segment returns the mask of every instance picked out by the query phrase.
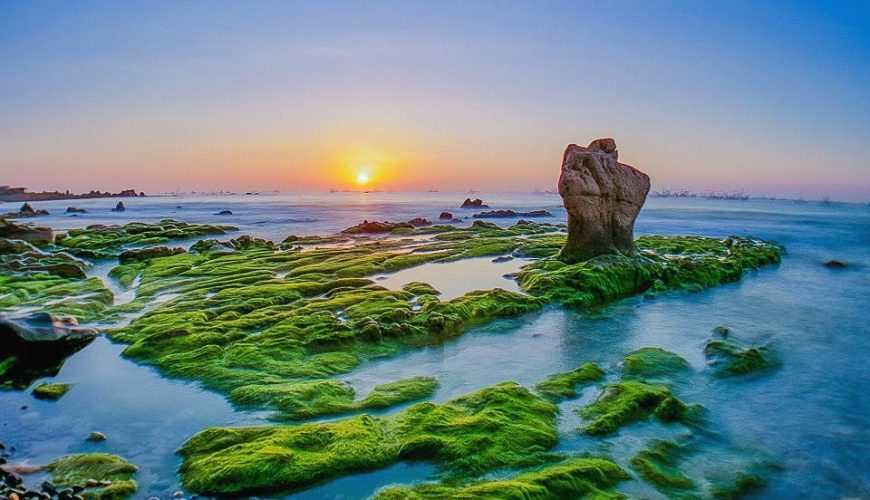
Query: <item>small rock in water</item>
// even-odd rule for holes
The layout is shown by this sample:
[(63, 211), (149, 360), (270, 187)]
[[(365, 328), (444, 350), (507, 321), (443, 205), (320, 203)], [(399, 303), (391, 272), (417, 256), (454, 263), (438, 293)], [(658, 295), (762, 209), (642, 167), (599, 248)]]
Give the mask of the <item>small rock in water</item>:
[(716, 334), (723, 337), (727, 337), (730, 333), (731, 331), (729, 327), (722, 325), (720, 325), (716, 327), (711, 331)]
[(439, 215), (439, 219), (442, 220), (451, 220), (453, 219), (453, 215), (449, 212), (444, 211)]
[(123, 201), (119, 201), (116, 205), (112, 210), (114, 212), (123, 212), (127, 209)]
[(233, 212), (230, 210), (222, 210), (218, 212), (213, 215), (233, 215)]
[(493, 263), (500, 263), (507, 262), (513, 260), (513, 257), (509, 256), (500, 256), (492, 260)]
[(175, 208), (176, 208), (176, 210), (184, 209), (183, 208), (183, 206), (179, 205), (178, 204)]
[(96, 432), (91, 432), (86, 439), (88, 441), (93, 442), (97, 442), (104, 441), (107, 439), (104, 433), (98, 432), (94, 431)]
[(177, 491), (173, 493), (173, 497), (176, 498), (180, 498), (184, 497), (184, 493), (181, 491)]
[(831, 268), (841, 269), (847, 267), (846, 263), (842, 261), (834, 259), (826, 261), (823, 265), (826, 267)]

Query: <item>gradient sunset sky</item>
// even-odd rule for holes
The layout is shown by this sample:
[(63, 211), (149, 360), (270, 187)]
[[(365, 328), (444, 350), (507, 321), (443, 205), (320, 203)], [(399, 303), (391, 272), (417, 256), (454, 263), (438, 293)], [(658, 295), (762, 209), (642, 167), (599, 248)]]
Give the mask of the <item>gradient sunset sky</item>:
[(84, 190), (314, 190), (351, 187), (362, 172), (377, 189), (506, 191), (554, 188), (564, 145), (609, 136), (616, 138), (621, 160), (649, 173), (655, 187), (737, 190), (775, 195), (870, 201), (870, 4), (866, 2), (730, 2), (720, 1), (546, 2), (491, 1), (373, 2), (166, 1), (130, 2), (6, 1), (0, 2), (0, 183), (41, 189)]

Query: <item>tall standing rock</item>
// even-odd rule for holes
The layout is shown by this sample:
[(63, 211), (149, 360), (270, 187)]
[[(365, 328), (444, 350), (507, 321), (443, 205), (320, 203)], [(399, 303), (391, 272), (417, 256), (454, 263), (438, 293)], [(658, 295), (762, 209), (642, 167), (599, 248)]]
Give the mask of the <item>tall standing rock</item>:
[(559, 182), (559, 191), (568, 214), (568, 238), (560, 254), (562, 261), (577, 262), (602, 254), (630, 251), (634, 249), (633, 229), (636, 217), (644, 203), (650, 188), (650, 179), (646, 174), (617, 161), (618, 154), (614, 139), (596, 139), (587, 147), (571, 144), (565, 149)]

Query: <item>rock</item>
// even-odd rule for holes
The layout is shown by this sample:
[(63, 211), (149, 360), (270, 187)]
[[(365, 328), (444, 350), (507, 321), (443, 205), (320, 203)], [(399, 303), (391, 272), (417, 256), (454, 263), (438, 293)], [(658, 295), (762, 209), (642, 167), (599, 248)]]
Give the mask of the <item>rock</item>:
[(499, 218), (522, 217), (548, 217), (553, 215), (545, 210), (537, 210), (529, 212), (516, 212), (512, 210), (492, 210), (494, 211), (483, 212), (473, 215), (474, 218)]
[(484, 204), (481, 199), (477, 199), (473, 200), (466, 198), (462, 204), (460, 208), (489, 208), (489, 206)]
[(838, 260), (834, 259), (826, 261), (823, 265), (826, 267), (835, 269), (839, 269), (846, 268), (847, 264), (845, 262)]
[(565, 149), (558, 188), (568, 215), (568, 237), (559, 258), (567, 262), (577, 262), (604, 254), (633, 251), (634, 247), (633, 230), (636, 217), (644, 203), (650, 188), (650, 179), (646, 174), (617, 161), (618, 155), (614, 139), (596, 139), (587, 147), (571, 144)]
[(33, 207), (28, 203), (24, 203), (19, 210), (19, 214), (24, 215), (31, 215), (35, 214), (35, 211)]
[(80, 327), (75, 318), (54, 316), (45, 312), (38, 312), (12, 317), (0, 312), (0, 365), (5, 365), (5, 369), (0, 376), (0, 384), (16, 389), (23, 389), (31, 385), (34, 380), (43, 377), (56, 375), (66, 358), (84, 347), (96, 338), (97, 332), (94, 328)]
[(493, 263), (500, 263), (507, 262), (513, 260), (513, 257), (509, 256), (500, 256), (493, 259), (492, 260)]
[(713, 328), (712, 332), (717, 335), (723, 337), (727, 337), (730, 333), (731, 331), (729, 327), (722, 325), (720, 325)]
[(371, 233), (384, 233), (393, 231), (393, 230), (402, 228), (407, 229), (413, 229), (414, 226), (409, 222), (396, 222), (396, 223), (387, 221), (381, 222), (364, 220), (362, 223), (343, 230), (342, 233), (348, 234)]
[(114, 212), (123, 212), (127, 209), (123, 201), (119, 201), (116, 205), (112, 210)]
[(86, 209), (70, 206), (66, 209), (65, 213), (78, 214), (83, 213), (87, 213)]
[(410, 219), (407, 223), (415, 227), (419, 227), (431, 225), (431, 222), (424, 218), (418, 217), (416, 218)]
[(439, 215), (439, 219), (442, 220), (451, 220), (453, 219), (453, 215), (449, 212), (444, 211)]
[(177, 210), (183, 209), (183, 206), (182, 205), (178, 205), (175, 207), (176, 209)]
[(94, 431), (96, 432), (91, 432), (86, 439), (86, 441), (93, 442), (99, 442), (104, 441), (107, 439), (104, 433), (98, 432)]
[(99, 486), (99, 481), (91, 478), (92, 479), (87, 479), (85, 482), (85, 486), (88, 488), (94, 488), (98, 486)]
[(224, 216), (229, 215), (233, 215), (233, 212), (230, 210), (222, 210), (218, 212), (213, 215), (219, 215)]
[(123, 264), (134, 261), (140, 261), (180, 254), (187, 252), (182, 248), (171, 248), (164, 246), (158, 246), (156, 247), (152, 247), (137, 249), (126, 250), (119, 255), (118, 259), (121, 264)]
[(184, 493), (181, 491), (176, 491), (173, 493), (173, 497), (176, 498), (180, 498), (184, 497)]

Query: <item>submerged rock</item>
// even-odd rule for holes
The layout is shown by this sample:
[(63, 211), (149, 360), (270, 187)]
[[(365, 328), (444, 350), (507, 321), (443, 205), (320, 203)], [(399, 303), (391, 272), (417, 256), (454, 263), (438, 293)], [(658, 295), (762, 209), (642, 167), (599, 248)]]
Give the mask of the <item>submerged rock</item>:
[(87, 441), (94, 442), (99, 442), (104, 441), (107, 439), (106, 435), (100, 432), (91, 432), (86, 439)]
[(826, 267), (834, 269), (840, 269), (848, 267), (846, 263), (842, 261), (834, 259), (826, 261), (823, 265)]
[(87, 210), (83, 208), (73, 207), (74, 206), (70, 206), (66, 209), (65, 213), (76, 214), (83, 213), (87, 213)]
[(233, 215), (233, 212), (230, 210), (222, 210), (214, 214), (215, 215), (225, 216), (229, 215)]
[(38, 399), (54, 401), (59, 399), (65, 395), (71, 388), (73, 384), (41, 384), (32, 391), (33, 396)]
[(562, 261), (575, 262), (586, 260), (597, 255), (630, 251), (634, 249), (633, 226), (650, 188), (650, 179), (646, 174), (617, 161), (618, 154), (614, 139), (597, 139), (587, 147), (571, 144), (565, 149), (559, 182), (559, 191), (568, 214), (568, 239), (560, 254)]

